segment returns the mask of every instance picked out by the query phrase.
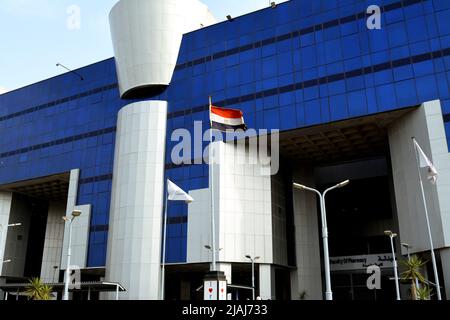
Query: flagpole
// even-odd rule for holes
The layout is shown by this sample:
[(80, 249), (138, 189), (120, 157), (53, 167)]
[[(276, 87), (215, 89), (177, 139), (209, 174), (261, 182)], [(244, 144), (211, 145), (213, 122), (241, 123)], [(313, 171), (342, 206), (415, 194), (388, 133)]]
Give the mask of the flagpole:
[(212, 237), (211, 244), (212, 258), (211, 271), (217, 271), (216, 264), (216, 251), (215, 218), (215, 206), (214, 179), (214, 175), (213, 144), (213, 139), (212, 130), (213, 132), (211, 117), (212, 102), (212, 98), (213, 97), (209, 96), (210, 128), (210, 146), (209, 150), (210, 154), (209, 158), (210, 164), (211, 189), (211, 239)]
[(436, 287), (437, 295), (438, 300), (442, 300), (437, 267), (434, 251), (433, 241), (432, 236), (427, 207), (427, 204), (424, 190), (423, 183), (420, 170), (420, 162), (417, 148), (417, 144), (416, 140), (413, 136), (412, 138), (414, 146), (417, 165), (421, 191), (423, 201), (426, 220), (429, 238), (431, 255)]
[(165, 205), (163, 221), (164, 225), (163, 230), (163, 240), (162, 259), (162, 263), (161, 280), (161, 284), (160, 299), (163, 300), (165, 299), (165, 268), (166, 248), (166, 244), (167, 226), (167, 222), (168, 202), (168, 192), (166, 189), (165, 194)]

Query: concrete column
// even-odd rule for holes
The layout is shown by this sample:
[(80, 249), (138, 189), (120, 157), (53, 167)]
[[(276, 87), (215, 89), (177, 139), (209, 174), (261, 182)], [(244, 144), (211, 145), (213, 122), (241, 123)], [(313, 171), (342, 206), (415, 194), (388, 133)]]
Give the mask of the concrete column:
[[(450, 248), (440, 249), (440, 254), (443, 273), (443, 279), (440, 279), (441, 281), (440, 285), (445, 287), (445, 295), (447, 300), (450, 300)], [(444, 293), (444, 290), (442, 290), (441, 293)]]
[(262, 300), (276, 300), (275, 285), (275, 269), (269, 264), (259, 264), (259, 295)]
[[(0, 261), (3, 261), (5, 257), (4, 256), (8, 229), (7, 224), (8, 226), (10, 216), (12, 199), (12, 193), (8, 192), (0, 192)], [(3, 263), (0, 263), (0, 275), (2, 275), (2, 271)]]
[[(82, 212), (80, 216), (76, 218), (72, 227), (72, 243), (71, 247), (72, 251), (71, 260), (71, 264), (72, 270), (87, 268), (87, 258), (89, 243), (89, 238), (91, 206), (90, 204), (80, 205), (76, 205), (77, 201), (78, 187), (79, 185), (80, 169), (71, 169), (70, 176), (67, 202), (65, 211), (65, 215), (69, 217), (71, 216), (74, 210), (78, 210)], [(62, 270), (66, 270), (68, 245), (69, 227), (68, 223), (63, 223), (64, 235), (62, 245), (62, 250), (60, 268)]]
[(50, 201), (49, 206), (43, 254), (41, 270), (41, 279), (46, 282), (58, 282), (59, 272), (61, 266), (62, 246), (63, 248), (64, 230), (65, 223), (62, 218), (66, 213), (66, 205), (65, 201)]
[[(423, 150), (434, 163), (439, 173), (437, 183), (434, 185), (427, 181), (425, 169), (422, 169), (422, 176), (435, 249), (450, 246), (450, 232), (448, 226), (450, 222), (450, 201), (448, 196), (450, 189), (450, 156), (448, 149), (441, 108), (439, 101), (426, 102), (420, 107), (408, 113), (391, 125), (388, 131), (397, 211), (398, 215), (400, 241), (412, 245), (412, 253), (428, 251), (430, 247), (424, 211), (424, 205), (421, 195), (414, 148), (411, 137), (415, 137)], [(402, 248), (402, 254), (406, 254), (405, 249)]]
[[(7, 225), (9, 221), (10, 211), (11, 211), (12, 193), (8, 192), (0, 192), (0, 275), (1, 277), (2, 273), (3, 263), (1, 263), (5, 258), (4, 255), (7, 236)], [(0, 291), (0, 299), (5, 299), (5, 295), (3, 291)], [(0, 285), (6, 282), (0, 278)]]
[(217, 266), (218, 271), (220, 271), (224, 272), (227, 280), (227, 283), (230, 284), (232, 283), (232, 264), (230, 263), (218, 263)]
[[(297, 190), (293, 190), (294, 212), (295, 236), (296, 258), (297, 269), (291, 272), (291, 299), (298, 300), (303, 293), (307, 299), (316, 300), (323, 300), (322, 287), (322, 280), (320, 250), (320, 245), (318, 212), (316, 195), (312, 193)], [(299, 167), (293, 174), (293, 181), (299, 183), (314, 187), (314, 178), (312, 168)]]
[[(27, 198), (15, 193), (12, 197), (9, 221), (3, 225), (3, 230), (7, 235), (6, 243), (4, 253), (4, 258), (13, 260), (11, 262), (3, 265), (2, 275), (12, 277), (23, 277), (24, 275), (25, 266), (27, 255), (29, 232), (31, 225), (31, 216), (32, 208)], [(7, 228), (7, 223), (21, 223), (21, 226), (15, 227)]]
[(167, 102), (161, 101), (143, 101), (128, 105), (119, 112), (116, 141), (109, 230), (106, 270), (106, 280), (112, 282), (118, 282), (124, 286), (126, 291), (120, 295), (120, 299), (155, 300), (159, 298), (159, 289), (161, 265), (162, 219), (164, 184), (164, 168), (166, 133)]

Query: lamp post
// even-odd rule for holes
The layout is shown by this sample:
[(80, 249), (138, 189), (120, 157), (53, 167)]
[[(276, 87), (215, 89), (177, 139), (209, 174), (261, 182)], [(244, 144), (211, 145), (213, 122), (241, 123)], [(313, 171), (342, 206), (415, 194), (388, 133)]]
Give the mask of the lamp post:
[[(210, 271), (205, 275), (203, 288), (204, 290), (204, 300), (227, 300), (227, 280), (225, 272), (216, 270), (216, 263), (214, 258), (213, 260), (215, 266), (211, 265), (212, 269), (215, 269)], [(203, 247), (210, 251), (214, 257), (218, 252), (224, 249), (220, 248), (215, 249), (215, 246), (205, 245)]]
[(69, 289), (70, 277), (71, 269), (70, 271), (71, 256), (72, 228), (72, 224), (76, 217), (77, 218), (78, 217), (83, 213), (79, 210), (74, 210), (72, 213), (72, 217), (63, 216), (63, 220), (67, 223), (68, 221), (69, 225), (69, 238), (68, 242), (67, 259), (66, 273), (65, 274), (64, 293), (62, 299), (63, 300), (69, 300)]
[(399, 286), (398, 272), (397, 265), (396, 257), (394, 247), (394, 238), (397, 237), (397, 234), (392, 232), (391, 230), (386, 230), (388, 231), (384, 231), (384, 234), (390, 238), (392, 252), (393, 258), (393, 264), (395, 281), (396, 291), (396, 298), (397, 300), (401, 300)]
[(351, 180), (347, 180), (327, 189), (322, 193), (316, 189), (305, 186), (297, 183), (293, 183), (294, 188), (301, 190), (309, 191), (315, 193), (319, 196), (320, 200), (322, 227), (322, 234), (324, 255), (325, 273), (326, 289), (325, 294), (326, 300), (333, 300), (331, 285), (330, 264), (328, 245), (328, 231), (326, 213), (325, 198), (327, 193), (335, 189), (341, 188), (349, 184)]
[(252, 269), (252, 296), (254, 301), (255, 299), (255, 261), (261, 258), (258, 256), (257, 256), (253, 258), (251, 257), (253, 256), (247, 255), (244, 257), (248, 259), (251, 261)]

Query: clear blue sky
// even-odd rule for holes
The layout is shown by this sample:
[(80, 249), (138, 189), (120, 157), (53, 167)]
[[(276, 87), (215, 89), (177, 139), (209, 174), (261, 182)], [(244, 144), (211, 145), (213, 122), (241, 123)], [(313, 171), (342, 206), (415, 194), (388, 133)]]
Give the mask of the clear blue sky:
[[(113, 56), (109, 32), (108, 15), (111, 8), (118, 0), (0, 0), (0, 93), (11, 90), (63, 73), (63, 71), (55, 66), (58, 61), (71, 68), (76, 68), (96, 62)], [(268, 6), (271, 0), (202, 0), (208, 6), (218, 21), (224, 20), (225, 15), (238, 16)], [(67, 26), (68, 15), (67, 10), (72, 5), (77, 5), (81, 10), (81, 20), (80, 29), (70, 30)]]

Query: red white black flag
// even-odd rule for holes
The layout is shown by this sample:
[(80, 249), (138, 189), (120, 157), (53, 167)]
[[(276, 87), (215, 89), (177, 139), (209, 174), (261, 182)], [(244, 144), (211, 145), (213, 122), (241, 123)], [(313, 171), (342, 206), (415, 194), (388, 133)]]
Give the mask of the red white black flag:
[(240, 129), (245, 131), (247, 128), (244, 121), (243, 114), (241, 110), (234, 109), (230, 109), (222, 108), (210, 105), (210, 114), (211, 128), (216, 129), (221, 131), (232, 130), (236, 130)]

